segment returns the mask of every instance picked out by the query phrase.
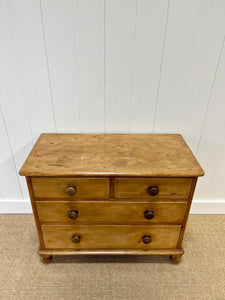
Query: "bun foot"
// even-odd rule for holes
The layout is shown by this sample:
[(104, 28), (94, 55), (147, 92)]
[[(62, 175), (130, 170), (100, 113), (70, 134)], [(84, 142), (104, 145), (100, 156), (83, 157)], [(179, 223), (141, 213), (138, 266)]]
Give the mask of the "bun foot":
[(52, 255), (47, 255), (49, 256), (41, 256), (42, 263), (46, 264), (51, 262), (52, 258)]
[(175, 256), (176, 255), (171, 255), (170, 258), (171, 262), (175, 263), (177, 263), (175, 264), (180, 263), (181, 259), (181, 255)]

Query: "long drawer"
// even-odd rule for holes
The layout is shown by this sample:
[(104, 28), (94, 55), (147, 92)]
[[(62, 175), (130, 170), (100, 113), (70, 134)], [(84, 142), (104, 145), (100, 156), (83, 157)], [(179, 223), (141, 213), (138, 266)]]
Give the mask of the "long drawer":
[(46, 249), (75, 249), (79, 250), (84, 249), (140, 249), (144, 250), (153, 249), (171, 249), (177, 247), (178, 240), (181, 226), (179, 225), (54, 225), (44, 224), (42, 227), (44, 242)]
[(189, 195), (192, 181), (192, 178), (114, 178), (114, 194), (115, 198), (129, 198), (161, 199), (165, 198), (172, 199), (187, 199)]
[(64, 178), (42, 177), (32, 177), (32, 184), (35, 198), (59, 198), (66, 199), (87, 198), (109, 198), (109, 178)]
[(127, 223), (132, 222), (136, 223), (145, 222), (159, 222), (182, 223), (185, 214), (186, 206), (186, 202), (179, 201), (173, 202), (128, 202), (96, 201), (36, 201), (36, 204), (40, 222), (42, 223), (55, 222), (53, 223), (62, 222), (110, 222)]

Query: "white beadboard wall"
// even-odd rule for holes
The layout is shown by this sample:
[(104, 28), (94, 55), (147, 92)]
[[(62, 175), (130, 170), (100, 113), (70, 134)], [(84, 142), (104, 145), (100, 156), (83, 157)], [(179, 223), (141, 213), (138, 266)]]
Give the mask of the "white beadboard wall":
[(0, 213), (26, 213), (31, 211), (25, 179), (17, 175), (18, 171), (41, 132), (122, 133), (181, 133), (205, 170), (206, 175), (199, 179), (192, 207), (192, 213), (225, 213), (225, 17), (225, 0), (52, 0), (0, 0)]

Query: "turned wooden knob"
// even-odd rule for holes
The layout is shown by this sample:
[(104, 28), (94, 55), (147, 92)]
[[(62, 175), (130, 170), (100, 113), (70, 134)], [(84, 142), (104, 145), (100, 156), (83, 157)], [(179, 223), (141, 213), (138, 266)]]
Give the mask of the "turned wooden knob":
[(143, 243), (147, 244), (151, 243), (151, 236), (149, 235), (144, 235), (142, 238)]
[(152, 196), (156, 196), (159, 192), (159, 190), (157, 186), (150, 186), (148, 189), (148, 193)]
[(79, 243), (81, 239), (82, 238), (78, 235), (76, 234), (72, 236), (72, 242), (75, 243)]
[(70, 219), (76, 219), (78, 216), (78, 211), (73, 209), (72, 209), (70, 211), (69, 209), (68, 216)]
[(150, 210), (146, 210), (144, 213), (145, 218), (149, 220), (154, 218), (154, 211), (153, 211), (149, 209)]
[(76, 187), (72, 185), (68, 185), (66, 189), (66, 193), (69, 195), (74, 195), (76, 192)]

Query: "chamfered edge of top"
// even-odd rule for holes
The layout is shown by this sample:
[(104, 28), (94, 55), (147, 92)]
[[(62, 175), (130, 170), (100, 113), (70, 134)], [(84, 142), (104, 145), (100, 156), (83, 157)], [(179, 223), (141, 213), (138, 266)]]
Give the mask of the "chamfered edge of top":
[(37, 146), (43, 136), (48, 135), (69, 135), (67, 134), (76, 135), (128, 135), (127, 133), (116, 133), (104, 134), (98, 133), (100, 134), (80, 133), (42, 133), (31, 150), (20, 170), (19, 173), (20, 176), (45, 177), (69, 177), (88, 176), (105, 177), (103, 176), (130, 177), (157, 177), (161, 178), (166, 177), (200, 177), (205, 175), (204, 171), (196, 158), (189, 147), (181, 134), (165, 133), (154, 133), (146, 134), (148, 133), (142, 134), (136, 133), (128, 134), (131, 135), (167, 135), (180, 136), (190, 153), (194, 159), (197, 167), (196, 170), (191, 170), (175, 172), (164, 172), (166, 173), (160, 172), (161, 173), (155, 172), (128, 172), (130, 173), (124, 172), (105, 172), (107, 171), (101, 172), (66, 172), (68, 173), (62, 172), (63, 173), (57, 172), (57, 174), (52, 174), (52, 172), (36, 171), (32, 171), (27, 168), (27, 162), (30, 156), (34, 150), (34, 147)]

